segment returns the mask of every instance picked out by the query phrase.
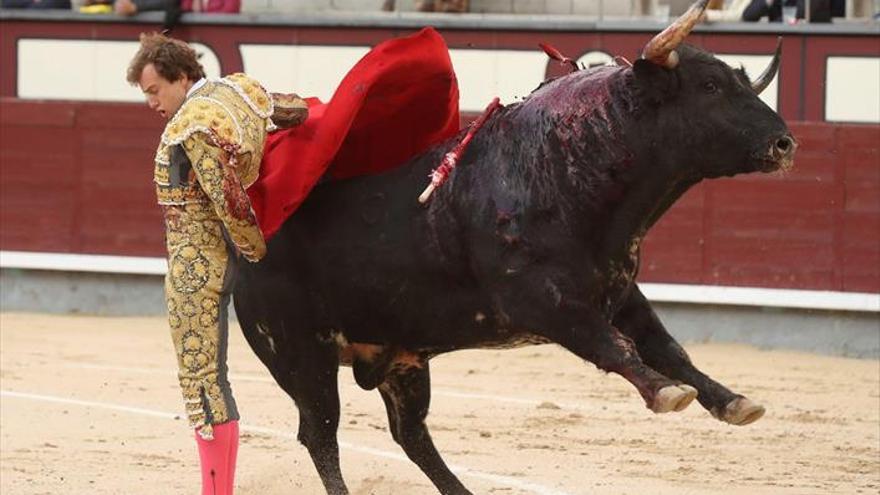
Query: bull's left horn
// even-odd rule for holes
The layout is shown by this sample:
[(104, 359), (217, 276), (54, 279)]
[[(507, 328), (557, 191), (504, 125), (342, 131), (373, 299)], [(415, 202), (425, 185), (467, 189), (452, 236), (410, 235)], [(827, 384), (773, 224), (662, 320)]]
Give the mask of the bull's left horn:
[(671, 69), (678, 64), (678, 55), (674, 51), (700, 20), (709, 0), (700, 0), (692, 4), (689, 9), (669, 26), (647, 43), (642, 52), (642, 58), (664, 67)]
[(781, 58), (782, 40), (780, 36), (777, 40), (777, 44), (774, 56), (769, 65), (759, 77), (751, 83), (753, 91), (757, 94), (763, 92), (774, 78), (779, 68)]

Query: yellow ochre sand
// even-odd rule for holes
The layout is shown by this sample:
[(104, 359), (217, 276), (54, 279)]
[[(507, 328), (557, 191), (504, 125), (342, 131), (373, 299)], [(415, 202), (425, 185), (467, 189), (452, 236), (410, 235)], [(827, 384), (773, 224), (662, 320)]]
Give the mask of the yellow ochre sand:
[[(510, 495), (527, 494), (877, 494), (880, 490), (880, 362), (757, 349), (738, 345), (703, 344), (687, 346), (692, 358), (703, 371), (768, 408), (765, 417), (750, 426), (734, 427), (713, 419), (696, 401), (684, 412), (656, 415), (647, 410), (634, 388), (617, 375), (607, 375), (554, 345), (509, 351), (461, 351), (431, 361), (434, 396), (428, 422), (437, 445), (449, 464), (470, 470), (459, 477), (474, 493)], [(0, 476), (2, 495), (73, 494), (197, 494), (199, 478), (195, 445), (185, 421), (168, 416), (182, 413), (171, 342), (164, 319), (42, 315), (0, 313)], [(298, 412), (248, 348), (236, 324), (231, 326), (229, 361), (234, 391), (242, 416), (237, 495), (323, 494), (323, 489), (305, 449), (295, 439)], [(379, 393), (357, 389), (348, 368), (340, 369), (342, 468), (353, 495), (434, 494), (432, 485), (391, 439)]]

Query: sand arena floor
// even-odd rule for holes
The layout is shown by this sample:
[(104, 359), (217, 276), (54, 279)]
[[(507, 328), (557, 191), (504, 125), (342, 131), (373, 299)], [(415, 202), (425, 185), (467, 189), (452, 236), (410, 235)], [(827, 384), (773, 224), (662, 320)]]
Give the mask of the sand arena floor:
[[(510, 351), (463, 351), (432, 361), (434, 394), (429, 424), (438, 448), (474, 493), (511, 495), (616, 494), (880, 494), (880, 361), (857, 360), (778, 351), (764, 351), (739, 345), (688, 345), (692, 358), (704, 372), (767, 406), (767, 416), (751, 426), (734, 427), (716, 421), (695, 402), (684, 412), (656, 416), (647, 410), (633, 388), (620, 377), (604, 374), (554, 345)], [(0, 314), (0, 491), (3, 495), (70, 494), (198, 494), (197, 455), (185, 421), (176, 416), (182, 410), (175, 378), (175, 362), (164, 319)], [(237, 495), (320, 494), (324, 492), (305, 449), (294, 439), (298, 412), (251, 352), (233, 324), (229, 360), (233, 385), (242, 415), (242, 437), (237, 478)], [(342, 463), (353, 495), (430, 494), (436, 491), (389, 436), (379, 393), (358, 390), (347, 367), (340, 370)]]

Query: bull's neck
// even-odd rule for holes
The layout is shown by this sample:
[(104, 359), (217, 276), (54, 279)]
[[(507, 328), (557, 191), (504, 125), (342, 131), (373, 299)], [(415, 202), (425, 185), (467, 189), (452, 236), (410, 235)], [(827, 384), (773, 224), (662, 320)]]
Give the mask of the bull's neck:
[(623, 256), (632, 256), (648, 231), (656, 222), (695, 182), (661, 171), (647, 163), (645, 168), (635, 170), (626, 184), (613, 185), (622, 191), (616, 200), (606, 203), (592, 212), (601, 227), (600, 255), (612, 258)]
[[(699, 181), (690, 171), (693, 167), (689, 153), (679, 151), (661, 136), (666, 135), (653, 111), (638, 109), (639, 105), (625, 95), (621, 98), (613, 99), (599, 112), (608, 122), (607, 127), (593, 125), (592, 118), (585, 127), (584, 147), (578, 150), (576, 160), (588, 168), (583, 172), (588, 181), (580, 183), (580, 189), (586, 193), (584, 205), (586, 217), (592, 226), (590, 234), (598, 243), (600, 254), (607, 257), (630, 256), (651, 227), (689, 188)], [(618, 131), (608, 132), (606, 128)]]

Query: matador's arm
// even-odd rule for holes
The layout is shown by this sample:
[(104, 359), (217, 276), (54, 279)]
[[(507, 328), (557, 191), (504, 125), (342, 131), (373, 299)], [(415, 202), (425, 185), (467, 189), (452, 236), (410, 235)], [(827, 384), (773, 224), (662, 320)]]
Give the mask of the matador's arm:
[(189, 158), (198, 181), (202, 189), (212, 202), (216, 213), (225, 226), (233, 242), (248, 261), (257, 262), (266, 254), (266, 245), (248, 196), (237, 174), (233, 163), (234, 155), (218, 146), (207, 134), (196, 132), (183, 143), (184, 150)]

